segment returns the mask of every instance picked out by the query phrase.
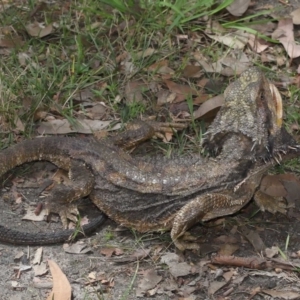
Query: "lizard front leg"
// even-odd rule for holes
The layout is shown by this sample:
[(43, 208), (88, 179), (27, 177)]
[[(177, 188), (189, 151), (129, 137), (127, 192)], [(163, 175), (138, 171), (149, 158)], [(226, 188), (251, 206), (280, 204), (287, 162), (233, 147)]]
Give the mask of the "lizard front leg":
[(269, 195), (265, 193), (260, 190), (258, 190), (254, 195), (254, 199), (256, 203), (263, 212), (268, 211), (274, 214), (277, 212), (279, 212), (283, 214), (286, 214), (286, 206), (283, 202), (283, 198), (281, 197), (274, 197)]
[(109, 142), (115, 145), (124, 149), (130, 149), (147, 140), (155, 136), (162, 138), (164, 133), (173, 132), (177, 130), (182, 130), (188, 126), (185, 120), (184, 123), (169, 122), (171, 123), (165, 123), (153, 121), (136, 121), (128, 124), (125, 131), (117, 134), (109, 138)]
[(171, 232), (171, 237), (175, 245), (178, 249), (182, 251), (186, 249), (198, 249), (199, 245), (195, 243), (185, 242), (182, 237), (188, 229), (198, 222), (202, 221), (206, 221), (222, 216), (232, 214), (236, 212), (242, 208), (251, 198), (251, 196), (237, 197), (233, 197), (230, 193), (223, 192), (225, 193), (209, 193), (196, 197), (180, 209), (177, 213), (174, 219)]
[(94, 177), (92, 173), (81, 161), (75, 160), (71, 160), (69, 171), (69, 177), (71, 181), (69, 185), (60, 184), (55, 187), (51, 192), (46, 201), (46, 207), (48, 214), (55, 213), (59, 214), (65, 230), (68, 226), (68, 219), (76, 223), (77, 219), (76, 215), (80, 215), (79, 214), (76, 203), (71, 203), (81, 198), (89, 195), (94, 185)]

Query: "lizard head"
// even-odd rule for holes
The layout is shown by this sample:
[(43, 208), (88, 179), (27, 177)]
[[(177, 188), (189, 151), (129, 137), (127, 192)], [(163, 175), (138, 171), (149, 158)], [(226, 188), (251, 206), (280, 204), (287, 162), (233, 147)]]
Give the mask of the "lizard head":
[(221, 152), (224, 144), (233, 136), (239, 136), (244, 139), (247, 143), (246, 147), (251, 151), (253, 158), (261, 157), (266, 158), (273, 155), (278, 152), (285, 151), (290, 146), (295, 146), (296, 142), (286, 131), (282, 126), (282, 117), (283, 113), (281, 96), (277, 88), (267, 80), (262, 72), (257, 67), (252, 67), (242, 73), (238, 79), (230, 84), (224, 91), (224, 103), (207, 132), (205, 145), (212, 153), (217, 154)]

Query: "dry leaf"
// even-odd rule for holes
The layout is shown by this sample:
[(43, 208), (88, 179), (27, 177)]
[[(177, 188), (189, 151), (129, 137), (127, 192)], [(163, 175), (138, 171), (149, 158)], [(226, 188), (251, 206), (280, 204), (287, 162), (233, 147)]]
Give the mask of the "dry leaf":
[(111, 261), (117, 263), (126, 263), (135, 261), (139, 260), (140, 261), (147, 257), (149, 254), (151, 250), (149, 249), (139, 249), (129, 256), (121, 257), (113, 257), (108, 261)]
[(161, 262), (167, 264), (169, 267), (170, 273), (175, 277), (185, 276), (191, 273), (191, 271), (192, 267), (188, 264), (185, 262), (180, 262), (180, 258), (177, 254), (173, 253), (167, 253), (161, 257)]
[(126, 84), (125, 89), (125, 95), (126, 101), (127, 103), (131, 103), (135, 102), (140, 103), (144, 101), (143, 92), (145, 92), (149, 90), (149, 85), (140, 80), (136, 80), (138, 81), (130, 81)]
[(194, 118), (197, 119), (205, 116), (206, 117), (210, 117), (214, 114), (215, 114), (218, 109), (223, 105), (224, 101), (224, 97), (223, 95), (219, 95), (208, 100), (201, 105), (194, 113)]
[(300, 8), (299, 8), (295, 10), (291, 13), (293, 24), (298, 25), (300, 24)]
[(23, 43), (22, 39), (18, 36), (4, 36), (0, 38), (0, 47), (3, 48), (15, 48), (23, 45)]
[(80, 102), (93, 100), (95, 96), (96, 95), (92, 92), (91, 88), (87, 88), (82, 90), (81, 90), (74, 94), (72, 98), (77, 101)]
[(52, 23), (46, 26), (44, 26), (40, 23), (36, 22), (35, 23), (29, 24), (25, 27), (27, 31), (30, 36), (42, 38), (54, 32), (54, 23)]
[(14, 122), (14, 123), (16, 127), (14, 130), (22, 131), (22, 133), (25, 129), (25, 126), (24, 125), (18, 116), (16, 116)]
[(226, 243), (235, 244), (239, 241), (234, 237), (232, 236), (222, 235), (214, 239), (214, 242), (219, 243)]
[(36, 276), (40, 276), (45, 275), (48, 271), (47, 266), (45, 262), (41, 263), (43, 264), (33, 266), (34, 274)]
[(32, 262), (32, 264), (40, 264), (41, 262), (43, 251), (43, 247), (41, 247), (37, 249), (35, 253), (34, 258)]
[[(38, 132), (41, 134), (58, 134), (75, 133), (73, 132), (88, 134), (92, 134), (93, 132), (102, 130), (108, 127), (112, 122), (112, 121), (91, 120), (87, 119), (77, 120), (76, 125), (72, 124), (71, 125), (67, 119), (58, 120), (60, 119), (54, 119), (47, 122), (39, 122)], [(121, 127), (113, 126), (112, 131), (117, 129)]]
[(143, 297), (146, 293), (147, 291), (152, 289), (162, 280), (162, 276), (157, 275), (157, 272), (153, 269), (149, 269), (144, 272), (144, 274), (143, 278), (138, 285), (136, 292), (137, 297)]
[(298, 299), (300, 298), (300, 293), (295, 292), (291, 291), (282, 291), (270, 290), (264, 289), (266, 290), (262, 290), (262, 292), (270, 296), (274, 299), (274, 298), (283, 299), (289, 300)]
[(107, 110), (107, 107), (100, 103), (96, 103), (95, 105), (92, 105), (92, 107), (89, 107), (85, 109), (85, 115), (94, 120), (99, 120), (103, 119), (106, 114)]
[(53, 280), (53, 288), (49, 296), (48, 296), (47, 300), (54, 300), (52, 299), (59, 300), (71, 300), (71, 286), (67, 278), (56, 263), (52, 260), (48, 260), (48, 263)]
[(162, 60), (153, 64), (147, 68), (148, 71), (155, 72), (159, 74), (169, 75), (170, 77), (173, 73), (174, 75), (174, 70), (168, 67), (168, 60)]
[(201, 72), (200, 72), (202, 69), (202, 67), (200, 66), (191, 65), (187, 65), (183, 70), (183, 76), (184, 76), (188, 78), (197, 78), (201, 76)]
[(256, 53), (260, 53), (267, 49), (269, 47), (268, 43), (264, 40), (260, 38), (253, 34), (249, 34), (249, 38), (248, 43), (254, 52), (255, 51)]
[(65, 243), (63, 246), (63, 248), (66, 253), (79, 254), (85, 254), (91, 252), (92, 252), (92, 250), (88, 245), (81, 241), (79, 241), (73, 244), (69, 244)]
[(220, 289), (226, 285), (228, 283), (225, 281), (220, 282), (218, 281), (214, 281), (210, 283), (208, 290), (208, 295), (210, 295), (210, 296), (214, 294)]
[(268, 176), (264, 176), (261, 182), (260, 189), (263, 192), (271, 196), (276, 197), (285, 197), (287, 194), (287, 192), (282, 183), (282, 182), (278, 176), (279, 175), (266, 175)]
[(214, 35), (206, 33), (210, 38), (227, 46), (233, 49), (243, 49), (247, 43), (249, 38), (249, 34), (248, 33), (241, 30), (237, 30), (239, 31), (229, 33), (225, 35)]
[(271, 258), (272, 258), (278, 254), (279, 252), (279, 250), (277, 246), (272, 246), (271, 248), (267, 248), (265, 249), (266, 257)]
[(239, 75), (247, 69), (248, 69), (251, 63), (249, 59), (246, 54), (242, 53), (241, 53), (238, 58), (233, 57), (231, 56), (227, 56), (223, 58), (222, 57), (219, 61), (221, 64), (226, 66), (228, 68), (224, 68), (221, 72), (222, 75), (228, 76), (232, 76)]
[[(171, 92), (176, 94), (176, 98), (171, 102), (176, 103), (183, 101), (190, 95), (198, 95), (198, 91), (195, 89), (194, 89), (187, 85), (179, 84), (176, 83), (170, 80), (164, 80), (164, 81)], [(169, 100), (168, 102), (170, 102)]]
[(248, 9), (250, 2), (250, 0), (235, 0), (228, 6), (226, 8), (232, 15), (237, 16), (242, 16), (247, 9)]
[(260, 237), (257, 231), (253, 230), (250, 230), (245, 227), (242, 227), (240, 230), (243, 234), (248, 240), (252, 245), (254, 247), (255, 251), (260, 252), (266, 249), (266, 247), (264, 243)]
[(156, 50), (152, 48), (148, 48), (145, 50), (141, 51), (136, 54), (137, 58), (142, 58), (147, 57), (153, 55), (156, 51)]
[(170, 91), (161, 89), (163, 90), (161, 90), (159, 91), (156, 96), (157, 96), (157, 106), (161, 106), (167, 103), (172, 103), (176, 97), (176, 93), (171, 93)]
[(297, 44), (294, 39), (294, 31), (292, 19), (281, 19), (283, 20), (279, 20), (277, 29), (273, 32), (272, 37), (274, 39), (276, 39), (280, 41), (280, 42), (284, 47), (286, 51), (290, 58), (295, 58), (299, 56), (300, 56), (300, 45)]
[(22, 52), (18, 53), (18, 59), (21, 66), (25, 67), (28, 63), (28, 61), (32, 61), (31, 60), (30, 56), (26, 53), (25, 52)]
[(24, 256), (24, 252), (23, 251), (19, 251), (19, 253), (18, 251), (14, 258), (14, 261), (18, 261), (19, 260)]
[(198, 93), (198, 91), (194, 89), (187, 85), (179, 84), (176, 83), (172, 81), (168, 80), (164, 80), (164, 81), (171, 92), (178, 93), (176, 94), (181, 94), (186, 96), (191, 95), (197, 95)]
[(239, 247), (238, 245), (226, 244), (224, 244), (223, 246), (222, 244), (218, 252), (219, 255), (231, 255), (240, 248)]
[(22, 218), (22, 220), (27, 220), (39, 222), (40, 221), (44, 221), (48, 213), (46, 209), (42, 209), (39, 214), (40, 215), (36, 215), (35, 210), (32, 210), (32, 208), (28, 208), (25, 215)]
[(115, 250), (115, 248), (109, 247), (103, 247), (102, 249), (101, 247), (100, 253), (106, 256), (106, 257), (110, 257), (114, 254)]

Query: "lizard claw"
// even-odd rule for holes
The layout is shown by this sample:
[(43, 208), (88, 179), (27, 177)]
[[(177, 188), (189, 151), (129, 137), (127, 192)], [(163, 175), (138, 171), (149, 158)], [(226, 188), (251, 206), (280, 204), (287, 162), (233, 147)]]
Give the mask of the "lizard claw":
[(62, 210), (59, 213), (60, 218), (63, 225), (64, 229), (68, 229), (68, 220), (73, 221), (71, 222), (77, 223), (78, 219), (77, 217), (79, 214), (79, 212), (77, 206), (73, 204), (69, 204)]
[(196, 250), (200, 249), (200, 247), (199, 243), (196, 243), (197, 238), (190, 233), (188, 232), (186, 232), (180, 236), (176, 237), (178, 238), (173, 239), (174, 244), (180, 251), (189, 250)]
[(277, 212), (284, 214), (286, 214), (286, 205), (283, 201), (283, 197), (274, 197), (267, 194), (259, 190), (260, 191), (255, 192), (254, 199), (256, 203), (262, 211), (268, 211), (274, 214)]
[(77, 223), (78, 219), (77, 217), (79, 214), (79, 212), (76, 204), (69, 203), (65, 203), (61, 204), (55, 203), (55, 206), (48, 202), (46, 204), (46, 208), (48, 216), (51, 216), (52, 213), (58, 214), (61, 220), (64, 229), (68, 229), (69, 222), (68, 220), (73, 221), (71, 222)]

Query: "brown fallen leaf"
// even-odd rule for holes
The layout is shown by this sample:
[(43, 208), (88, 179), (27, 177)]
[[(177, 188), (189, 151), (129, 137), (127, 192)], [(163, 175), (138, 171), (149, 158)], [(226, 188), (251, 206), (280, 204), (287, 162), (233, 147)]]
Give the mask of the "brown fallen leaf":
[(174, 99), (176, 98), (176, 94), (171, 92), (167, 90), (163, 90), (158, 91), (156, 97), (157, 95), (157, 106), (161, 106), (167, 103), (173, 103)]
[(300, 24), (300, 8), (297, 9), (292, 12), (291, 13), (292, 18), (293, 22), (293, 24), (298, 25)]
[(71, 286), (66, 276), (61, 270), (57, 264), (52, 260), (48, 260), (48, 263), (50, 271), (52, 275), (53, 281), (53, 287), (51, 292), (47, 299), (48, 300), (54, 300), (52, 299), (59, 300), (71, 300)]
[(106, 256), (107, 257), (111, 257), (114, 253), (117, 256), (122, 255), (124, 253), (122, 249), (113, 247), (102, 247), (100, 253)]
[(238, 55), (228, 55), (218, 60), (221, 64), (225, 66), (221, 72), (222, 75), (229, 76), (235, 76), (239, 75), (247, 69), (249, 68), (252, 63), (249, 58), (244, 52), (238, 51), (237, 50)]
[(107, 257), (111, 257), (115, 251), (116, 250), (112, 247), (102, 247), (100, 251), (100, 253)]
[(152, 55), (157, 52), (154, 48), (147, 48), (147, 49), (140, 51), (137, 53), (136, 52), (136, 56), (138, 59), (147, 57)]
[(227, 244), (225, 244), (221, 246), (218, 252), (219, 255), (231, 255), (240, 248), (239, 247), (238, 245)]
[(37, 265), (33, 266), (34, 274), (36, 276), (40, 276), (45, 275), (48, 271), (48, 270), (47, 266), (45, 262), (43, 262), (39, 265)]
[(208, 293), (208, 295), (212, 296), (213, 295), (220, 289), (226, 285), (228, 283), (225, 281), (221, 281), (223, 282), (218, 281), (214, 281), (209, 284)]
[(170, 80), (164, 80), (165, 84), (166, 84), (170, 91), (175, 93), (185, 95), (185, 96), (192, 95), (197, 95), (198, 93), (198, 91), (194, 89), (187, 85), (181, 84), (176, 83)]
[(276, 197), (285, 197), (287, 194), (287, 192), (282, 183), (282, 182), (278, 176), (279, 175), (267, 175), (266, 177), (265, 175), (261, 182), (260, 189), (263, 192), (271, 196)]
[(43, 221), (45, 220), (48, 213), (47, 209), (42, 209), (38, 215), (36, 215), (35, 210), (29, 207), (26, 211), (26, 213), (22, 218), (22, 220), (28, 220), (38, 222)]
[(24, 43), (20, 37), (18, 36), (11, 37), (9, 36), (5, 36), (0, 38), (0, 47), (3, 48), (16, 48), (22, 46)]
[(63, 248), (66, 253), (77, 254), (84, 254), (92, 252), (92, 249), (86, 244), (82, 241), (79, 241), (73, 244), (68, 244), (66, 242), (63, 246)]
[(276, 246), (272, 246), (271, 248), (267, 248), (265, 249), (265, 253), (267, 258), (272, 258), (278, 254), (279, 252), (279, 248)]
[(229, 243), (234, 244), (238, 243), (238, 240), (234, 237), (232, 236), (222, 235), (214, 239), (214, 243), (215, 242), (220, 244), (221, 243)]
[(173, 253), (167, 253), (161, 257), (161, 262), (167, 264), (169, 267), (170, 273), (175, 277), (185, 276), (191, 273), (191, 270), (192, 268), (188, 263), (184, 262), (180, 262), (180, 258), (177, 254)]
[(150, 290), (151, 290), (156, 287), (157, 284), (162, 280), (162, 276), (159, 276), (156, 271), (157, 270), (151, 269), (144, 271), (143, 279), (139, 282), (136, 292), (136, 296), (138, 297), (142, 297)]
[[(73, 132), (81, 133), (90, 134), (96, 131), (102, 130), (106, 128), (110, 125), (112, 121), (91, 120), (87, 119), (77, 120), (76, 125), (72, 124), (66, 119), (61, 120), (57, 119), (53, 119), (46, 122), (41, 122), (39, 123), (38, 132), (41, 134), (58, 134), (75, 133)], [(112, 128), (117, 130), (117, 127)]]
[(33, 265), (37, 264), (40, 264), (42, 259), (43, 249), (43, 247), (41, 247), (37, 249), (34, 255), (34, 260), (33, 258), (32, 263)]
[(145, 92), (149, 90), (148, 84), (144, 82), (141, 80), (138, 80), (134, 81), (130, 81), (126, 84), (125, 89), (125, 93), (126, 103), (130, 103), (135, 102), (139, 103), (144, 102), (143, 92)]
[(229, 47), (233, 49), (243, 49), (247, 43), (249, 38), (249, 34), (241, 30), (237, 30), (237, 31), (229, 33), (225, 35), (221, 35), (213, 34), (206, 33), (207, 36), (216, 41)]
[(166, 60), (162, 60), (153, 64), (147, 68), (148, 71), (153, 72), (160, 74), (162, 74), (165, 79), (168, 78), (169, 78), (175, 73), (173, 69), (171, 69), (168, 65), (169, 62)]
[(277, 39), (284, 47), (286, 51), (290, 58), (295, 58), (300, 56), (300, 45), (297, 44), (294, 39), (294, 28), (292, 19), (281, 19), (283, 20), (279, 20), (277, 28), (273, 33), (272, 36), (273, 39)]
[(209, 99), (210, 97), (210, 95), (206, 94), (202, 94), (197, 97), (193, 99), (193, 103), (194, 105), (198, 105), (203, 103)]
[(124, 263), (136, 261), (140, 261), (142, 260), (148, 256), (151, 250), (149, 249), (139, 249), (129, 256), (121, 257), (112, 257), (112, 258), (108, 260), (115, 263)]
[(196, 78), (200, 77), (201, 73), (200, 71), (204, 68), (200, 67), (202, 66), (188, 65), (183, 69), (183, 76), (189, 78)]
[(240, 228), (241, 233), (243, 234), (252, 245), (254, 247), (255, 251), (260, 252), (266, 249), (266, 247), (264, 243), (256, 230), (250, 230), (246, 227), (244, 226)]
[(299, 299), (300, 297), (300, 293), (299, 293), (292, 291), (282, 291), (265, 289), (260, 291), (272, 297), (280, 299), (284, 299), (288, 300)]
[(253, 51), (257, 52), (255, 53), (260, 53), (267, 49), (269, 46), (269, 45), (266, 41), (262, 39), (257, 37), (257, 36), (253, 34), (249, 34), (249, 38), (248, 43)]
[(212, 98), (204, 102), (194, 113), (194, 118), (197, 119), (202, 117), (209, 118), (213, 117), (216, 113), (219, 108), (223, 105), (224, 101), (224, 97), (223, 95), (219, 95), (217, 96)]
[(98, 103), (90, 107), (86, 108), (85, 111), (85, 115), (94, 120), (102, 120), (105, 116), (107, 113), (107, 107), (100, 103)]
[(234, 0), (230, 5), (226, 7), (226, 11), (227, 9), (230, 13), (231, 14), (235, 16), (241, 16), (245, 13), (249, 6), (250, 2), (250, 0)]
[(27, 31), (30, 36), (42, 38), (54, 32), (55, 28), (54, 27), (54, 23), (48, 24), (47, 26), (43, 26), (41, 23), (35, 22), (25, 26), (25, 27)]

